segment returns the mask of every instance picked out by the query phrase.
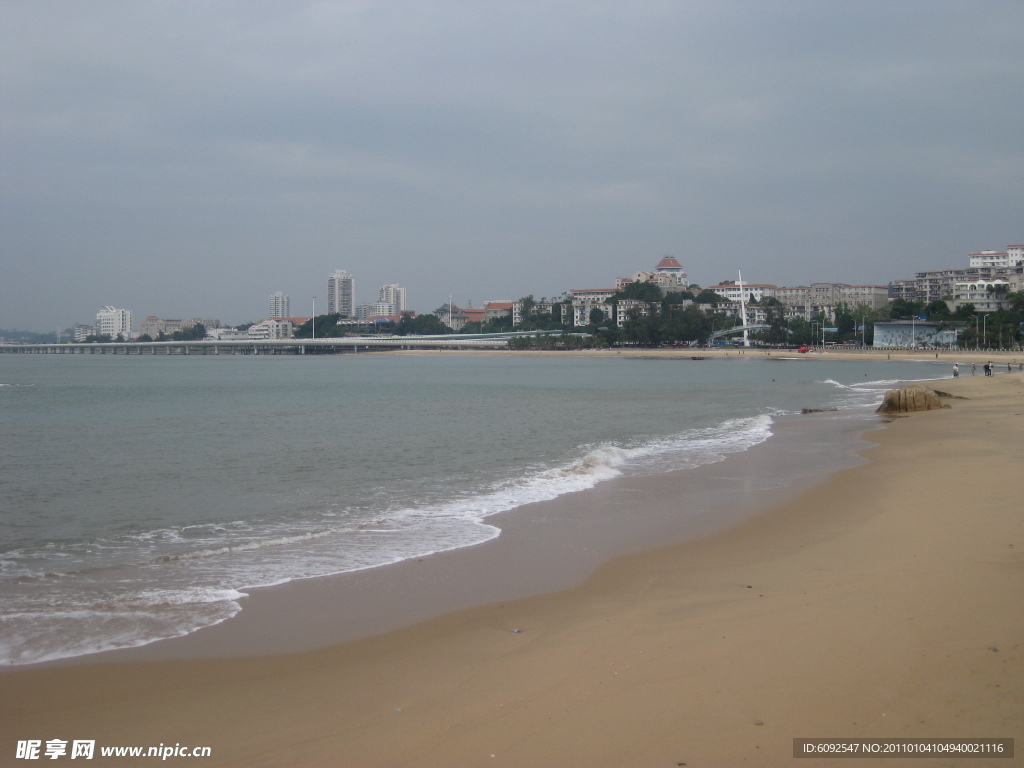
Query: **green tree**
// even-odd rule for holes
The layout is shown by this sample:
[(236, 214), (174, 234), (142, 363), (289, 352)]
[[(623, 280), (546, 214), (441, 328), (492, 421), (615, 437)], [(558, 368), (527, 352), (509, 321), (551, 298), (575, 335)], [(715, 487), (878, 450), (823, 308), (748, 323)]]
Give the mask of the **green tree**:
[(661, 288), (654, 283), (637, 281), (631, 283), (621, 290), (615, 293), (610, 301), (615, 304), (620, 300), (634, 300), (652, 302), (656, 302), (661, 301), (663, 294)]
[(181, 329), (172, 333), (172, 339), (177, 341), (200, 340), (206, 338), (206, 329), (204, 323), (198, 323)]
[(673, 312), (663, 322), (662, 337), (663, 341), (671, 343), (686, 343), (697, 342), (706, 343), (712, 331), (712, 317), (695, 306), (690, 305)]
[(401, 318), (396, 328), (396, 335), (439, 335), (452, 333), (452, 330), (435, 315), (430, 314), (414, 316), (406, 312)]
[(916, 301), (909, 301), (902, 299), (894, 299), (888, 306), (890, 318), (895, 320), (902, 319), (910, 319), (925, 313), (925, 306), (924, 302)]
[(810, 346), (813, 342), (813, 330), (811, 324), (804, 318), (798, 317), (790, 320), (788, 325), (789, 331), (789, 342), (798, 346)]
[(695, 303), (700, 304), (709, 304), (716, 306), (729, 303), (729, 300), (725, 297), (709, 289), (704, 289), (699, 292), (694, 299)]
[(312, 338), (315, 325), (315, 338), (325, 338), (340, 337), (346, 334), (344, 327), (337, 325), (341, 315), (336, 313), (314, 316), (294, 329), (294, 338)]
[(973, 318), (976, 313), (976, 308), (974, 304), (969, 302), (959, 306), (952, 316), (954, 320), (966, 321)]
[(785, 315), (785, 307), (776, 297), (765, 297), (762, 301), (762, 305), (766, 307), (766, 323), (769, 327), (763, 334), (765, 342), (769, 344), (778, 346), (785, 345), (788, 341), (789, 332), (788, 325)]
[(836, 308), (835, 317), (835, 327), (838, 329), (837, 334), (837, 340), (841, 342), (850, 341), (856, 337), (856, 329), (857, 325), (856, 318), (853, 313), (845, 302), (841, 302)]
[(635, 308), (628, 311), (628, 317), (623, 327), (623, 339), (647, 347), (655, 347), (661, 344), (662, 338), (662, 325), (659, 318), (649, 315), (642, 315)]

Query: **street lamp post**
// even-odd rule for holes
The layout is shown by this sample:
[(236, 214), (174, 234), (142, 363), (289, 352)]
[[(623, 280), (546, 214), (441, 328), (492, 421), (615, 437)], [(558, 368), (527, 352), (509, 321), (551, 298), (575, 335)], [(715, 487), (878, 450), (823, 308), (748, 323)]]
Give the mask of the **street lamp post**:
[(987, 319), (988, 315), (986, 314), (983, 319), (983, 336), (985, 339), (986, 345), (986, 349), (988, 348), (987, 339)]
[(316, 298), (314, 295), (312, 298), (312, 312), (311, 321), (312, 341), (315, 341), (315, 302)]

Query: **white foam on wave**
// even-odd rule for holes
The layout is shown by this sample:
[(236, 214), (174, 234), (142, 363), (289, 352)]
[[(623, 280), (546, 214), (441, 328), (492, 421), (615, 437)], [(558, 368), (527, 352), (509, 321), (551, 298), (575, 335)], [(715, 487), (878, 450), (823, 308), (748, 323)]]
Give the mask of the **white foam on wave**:
[[(308, 520), (193, 525), (130, 534), (123, 542), (92, 542), (90, 547), (140, 546), (148, 558), (63, 575), (83, 581), (72, 597), (61, 589), (50, 590), (46, 579), (38, 579), (3, 619), (0, 664), (25, 664), (135, 646), (182, 635), (222, 622), (239, 612), (246, 589), (377, 567), (485, 542), (501, 534), (487, 518), (529, 504), (588, 489), (625, 473), (656, 473), (711, 463), (764, 441), (771, 435), (772, 416), (766, 414), (621, 445), (607, 444), (583, 446), (578, 457), (555, 467), (535, 467), (464, 497), (379, 511), (356, 522), (332, 523), (327, 515)], [(54, 557), (65, 557), (66, 552), (50, 551)]]

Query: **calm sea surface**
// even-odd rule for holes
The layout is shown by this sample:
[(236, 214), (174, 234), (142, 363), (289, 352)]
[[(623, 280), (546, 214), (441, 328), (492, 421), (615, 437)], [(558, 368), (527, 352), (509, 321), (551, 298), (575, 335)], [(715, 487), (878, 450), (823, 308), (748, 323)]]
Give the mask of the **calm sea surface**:
[(220, 356), (167, 357), (0, 355), (0, 664), (21, 664), (131, 646), (187, 633), (233, 616), (247, 588), (373, 567), (478, 543), (499, 535), (500, 513), (514, 514), (520, 505), (587, 488), (619, 474), (652, 474), (714, 462), (771, 438), (772, 423), (805, 407), (835, 408), (861, 415), (896, 381), (941, 377), (949, 372), (931, 363), (765, 359), (760, 355), (708, 360), (427, 354), (282, 357)]

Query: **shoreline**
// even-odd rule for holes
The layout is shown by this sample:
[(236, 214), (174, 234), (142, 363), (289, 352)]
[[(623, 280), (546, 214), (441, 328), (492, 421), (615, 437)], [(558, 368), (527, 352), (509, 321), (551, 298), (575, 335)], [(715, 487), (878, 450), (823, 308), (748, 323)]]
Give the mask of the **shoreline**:
[[(134, 661), (149, 661), (256, 656), (302, 652), (382, 634), (458, 611), (501, 601), (543, 595), (578, 586), (603, 565), (621, 556), (696, 540), (739, 525), (847, 467), (862, 463), (856, 451), (868, 444), (860, 436), (884, 420), (872, 413), (823, 412), (790, 416), (774, 423), (772, 436), (764, 442), (711, 463), (658, 475), (623, 476), (604, 481), (592, 488), (525, 505), (485, 519), (500, 529), (499, 536), (481, 543), (371, 568), (247, 589), (241, 611), (225, 621), (184, 635), (137, 646), (7, 668), (12, 669)], [(622, 509), (639, 501), (639, 506), (623, 517)]]
[[(948, 410), (917, 414), (870, 433), (865, 463), (832, 473), (824, 481), (774, 499), (771, 511), (694, 541), (658, 548), (640, 541), (637, 551), (602, 565), (585, 581), (560, 592), (491, 603), (429, 619), (418, 625), (310, 652), (254, 658), (87, 663), (5, 669), (3, 749), (15, 738), (96, 738), (102, 744), (188, 743), (212, 745), (215, 765), (624, 765), (628, 764), (775, 765), (791, 758), (792, 738), (800, 736), (1020, 736), (1022, 662), (1020, 489), (1011, 482), (1024, 458), (1019, 444), (1024, 378), (1014, 377), (943, 379), (942, 388), (969, 396)], [(679, 488), (666, 482), (667, 505)]]

